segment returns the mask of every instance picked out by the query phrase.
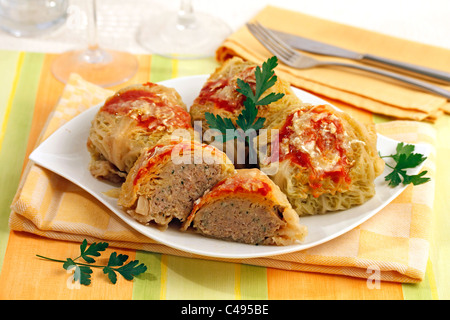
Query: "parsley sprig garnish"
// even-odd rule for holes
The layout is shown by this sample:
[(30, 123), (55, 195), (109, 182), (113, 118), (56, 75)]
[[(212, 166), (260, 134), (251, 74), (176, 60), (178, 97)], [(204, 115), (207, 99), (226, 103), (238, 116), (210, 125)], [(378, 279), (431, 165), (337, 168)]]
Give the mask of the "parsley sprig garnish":
[[(65, 260), (54, 259), (38, 255), (37, 256), (44, 259), (57, 262), (62, 262), (64, 270), (70, 270), (75, 267), (74, 277), (73, 280), (87, 286), (91, 283), (92, 268), (102, 268), (104, 274), (107, 274), (110, 281), (115, 284), (117, 280), (117, 273), (118, 273), (128, 280), (132, 280), (136, 276), (145, 272), (147, 268), (142, 262), (140, 265), (138, 260), (134, 260), (124, 264), (128, 259), (128, 255), (118, 254), (115, 252), (111, 253), (107, 265), (91, 265), (97, 261), (92, 257), (97, 257), (102, 256), (100, 252), (105, 251), (109, 244), (105, 242), (93, 243), (89, 246), (86, 239), (84, 239), (80, 246), (80, 255), (75, 258), (68, 258)], [(76, 260), (82, 258), (86, 263), (76, 262)]]
[(256, 131), (262, 128), (266, 119), (263, 117), (257, 117), (258, 112), (257, 105), (267, 105), (280, 99), (285, 95), (282, 93), (276, 93), (272, 92), (261, 99), (264, 92), (273, 86), (277, 82), (277, 77), (273, 70), (278, 64), (278, 60), (275, 55), (263, 63), (262, 67), (256, 66), (255, 71), (256, 86), (254, 93), (249, 83), (237, 78), (238, 89), (235, 90), (245, 96), (244, 104), (244, 108), (239, 115), (236, 121), (238, 129), (230, 118), (223, 118), (219, 115), (215, 115), (205, 111), (205, 118), (210, 128), (218, 131), (222, 133), (223, 143), (240, 136), (235, 134), (239, 128), (245, 133), (252, 129)]
[(414, 185), (419, 185), (430, 181), (430, 178), (426, 177), (422, 177), (428, 172), (424, 171), (416, 175), (410, 175), (407, 173), (407, 169), (416, 167), (422, 163), (428, 158), (422, 154), (412, 152), (415, 150), (415, 146), (410, 144), (405, 144), (402, 142), (397, 144), (396, 150), (396, 154), (389, 155), (385, 156), (379, 156), (382, 158), (391, 158), (396, 162), (395, 166), (391, 166), (391, 165), (387, 163), (385, 164), (390, 168), (394, 170), (385, 177), (385, 181), (389, 181), (389, 186), (395, 187), (402, 183), (403, 185), (407, 185), (411, 183)]

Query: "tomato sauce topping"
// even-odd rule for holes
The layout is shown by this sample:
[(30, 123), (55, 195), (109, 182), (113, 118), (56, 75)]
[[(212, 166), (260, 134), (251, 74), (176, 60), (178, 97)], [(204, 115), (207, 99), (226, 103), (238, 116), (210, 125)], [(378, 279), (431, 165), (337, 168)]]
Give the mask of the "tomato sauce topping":
[[(171, 126), (184, 129), (191, 128), (191, 118), (189, 113), (183, 108), (177, 105), (172, 104), (165, 99), (163, 94), (159, 94), (143, 89), (132, 89), (116, 94), (108, 99), (100, 110), (102, 111), (117, 115), (128, 116), (132, 118), (137, 122), (139, 126), (150, 129), (154, 129), (160, 126), (166, 127)], [(146, 83), (144, 86), (152, 87), (157, 85), (152, 83)]]
[(208, 197), (216, 197), (220, 195), (232, 193), (246, 193), (259, 194), (265, 196), (271, 191), (271, 187), (267, 183), (256, 178), (248, 177), (244, 177), (236, 175), (225, 179), (216, 184), (211, 190), (208, 194)]
[(255, 67), (248, 67), (233, 78), (224, 77), (212, 80), (208, 80), (202, 88), (199, 95), (196, 99), (195, 103), (204, 104), (208, 102), (212, 102), (216, 108), (225, 110), (234, 113), (242, 108), (246, 97), (235, 90), (238, 88), (237, 81), (237, 77), (250, 84), (253, 91), (255, 91), (256, 82), (254, 72)]
[[(279, 153), (280, 161), (287, 159), (300, 166), (309, 170), (310, 174), (309, 179), (309, 184), (311, 188), (316, 189), (322, 187), (322, 180), (329, 177), (334, 183), (339, 184), (344, 183), (348, 185), (351, 181), (349, 174), (350, 164), (346, 154), (345, 141), (345, 134), (342, 122), (324, 106), (318, 106), (306, 112), (298, 111), (288, 116), (286, 121), (279, 133)], [(301, 132), (295, 132), (294, 125), (294, 121), (301, 121)]]

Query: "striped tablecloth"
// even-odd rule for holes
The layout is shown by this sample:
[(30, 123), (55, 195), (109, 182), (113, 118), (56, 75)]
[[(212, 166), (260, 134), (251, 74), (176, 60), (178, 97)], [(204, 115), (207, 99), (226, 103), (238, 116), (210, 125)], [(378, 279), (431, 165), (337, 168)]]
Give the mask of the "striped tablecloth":
[[(436, 130), (436, 192), (434, 204), (430, 253), (425, 276), (421, 282), (414, 284), (383, 282), (373, 286), (366, 279), (309, 272), (292, 271), (234, 263), (196, 259), (129, 249), (108, 248), (105, 257), (113, 250), (145, 263), (150, 271), (132, 281), (120, 279), (116, 285), (111, 284), (100, 270), (94, 270), (93, 283), (88, 287), (70, 289), (67, 285), (68, 274), (57, 264), (37, 258), (35, 254), (63, 258), (77, 256), (80, 243), (54, 240), (23, 232), (11, 231), (8, 225), (10, 206), (17, 189), (30, 152), (34, 149), (48, 118), (62, 93), (64, 86), (53, 78), (50, 72), (50, 65), (54, 56), (49, 54), (8, 51), (0, 51), (0, 124), (0, 293), (0, 299), (230, 299), (432, 299), (450, 299), (450, 274), (447, 267), (450, 259), (450, 235), (447, 230), (450, 223), (450, 218), (446, 212), (449, 207), (450, 192), (446, 185), (450, 177), (450, 170), (447, 163), (450, 153), (450, 116), (446, 115), (438, 119), (433, 125)], [(172, 60), (155, 56), (139, 55), (140, 71), (129, 83), (156, 82), (176, 77), (211, 73), (217, 65), (213, 59), (186, 61)], [(345, 108), (355, 116), (381, 123), (384, 119), (366, 112), (349, 108)]]

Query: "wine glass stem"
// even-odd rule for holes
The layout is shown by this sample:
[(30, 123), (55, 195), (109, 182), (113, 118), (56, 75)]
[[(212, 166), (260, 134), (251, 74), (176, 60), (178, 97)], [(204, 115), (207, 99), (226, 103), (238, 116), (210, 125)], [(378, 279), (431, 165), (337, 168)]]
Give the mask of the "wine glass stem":
[(87, 20), (87, 24), (88, 48), (83, 55), (83, 58), (86, 62), (94, 64), (101, 63), (105, 63), (110, 61), (111, 57), (105, 50), (101, 49), (98, 43), (97, 7), (97, 0), (85, 0), (86, 7)]
[(87, 1), (86, 5), (87, 23), (88, 46), (91, 49), (98, 48), (97, 26), (96, 4), (97, 6), (96, 0), (85, 0)]
[(194, 12), (191, 0), (180, 0), (180, 7), (178, 13), (177, 23), (177, 27), (181, 30), (192, 28), (195, 26), (195, 19)]

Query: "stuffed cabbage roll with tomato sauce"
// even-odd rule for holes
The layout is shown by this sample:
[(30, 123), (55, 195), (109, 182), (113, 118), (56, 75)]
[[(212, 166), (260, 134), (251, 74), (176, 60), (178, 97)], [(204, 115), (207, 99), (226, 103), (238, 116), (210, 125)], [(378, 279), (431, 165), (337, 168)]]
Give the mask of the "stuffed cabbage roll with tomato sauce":
[(214, 147), (192, 140), (172, 140), (164, 137), (159, 143), (143, 152), (132, 168), (121, 188), (118, 203), (133, 218), (143, 224), (154, 224), (161, 229), (165, 229), (173, 219), (183, 222), (191, 211), (196, 200), (217, 183), (234, 172), (234, 166), (224, 153)]
[(162, 137), (172, 134), (177, 129), (189, 130), (193, 132), (190, 116), (182, 99), (175, 89), (152, 83), (133, 85), (123, 88), (107, 99), (96, 115), (92, 122), (87, 144), (88, 149), (91, 155), (90, 170), (93, 176), (116, 182), (122, 182), (143, 149), (154, 146)]
[(182, 230), (187, 230), (190, 226), (200, 234), (213, 238), (249, 244), (282, 245), (293, 244), (303, 240), (307, 233), (306, 227), (300, 224), (299, 216), (292, 208), (286, 197), (267, 175), (263, 173), (258, 169), (240, 169), (217, 184), (196, 201), (193, 209), (183, 226)]
[(304, 104), (294, 108), (286, 110), (271, 124), (271, 129), (277, 129), (278, 133), (272, 140), (268, 139), (269, 143), (270, 154), (260, 160), (260, 168), (269, 175), (287, 196), (294, 209), (301, 215), (311, 215), (346, 209), (362, 204), (375, 195), (374, 179), (382, 173), (384, 166), (384, 161), (379, 157), (376, 147), (377, 136), (373, 125), (363, 125), (345, 113), (338, 111), (327, 105), (314, 105)]
[[(209, 129), (205, 119), (205, 111), (215, 115), (219, 115), (223, 118), (230, 118), (235, 125), (238, 117), (244, 108), (245, 96), (237, 91), (239, 87), (237, 83), (238, 78), (248, 83), (254, 92), (256, 85), (255, 71), (257, 64), (235, 57), (226, 61), (211, 74), (204, 85), (190, 108), (190, 112), (193, 121), (202, 121), (203, 132)], [(268, 105), (258, 105), (258, 117), (262, 117), (266, 118), (270, 121), (274, 114), (292, 103), (297, 103), (300, 101), (293, 92), (288, 82), (278, 78), (275, 84), (263, 93), (262, 98), (271, 93), (285, 93), (283, 98)]]

